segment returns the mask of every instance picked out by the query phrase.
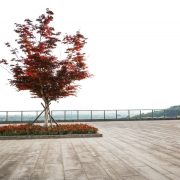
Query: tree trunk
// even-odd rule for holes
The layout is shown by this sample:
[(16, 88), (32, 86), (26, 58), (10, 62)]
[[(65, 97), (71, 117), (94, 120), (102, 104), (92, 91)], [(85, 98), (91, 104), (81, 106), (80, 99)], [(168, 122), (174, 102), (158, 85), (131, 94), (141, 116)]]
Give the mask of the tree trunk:
[(44, 122), (44, 126), (48, 127), (49, 123), (48, 125), (49, 121), (49, 103), (46, 101), (44, 101), (45, 105), (45, 109), (46, 107), (45, 112), (44, 118), (45, 118)]

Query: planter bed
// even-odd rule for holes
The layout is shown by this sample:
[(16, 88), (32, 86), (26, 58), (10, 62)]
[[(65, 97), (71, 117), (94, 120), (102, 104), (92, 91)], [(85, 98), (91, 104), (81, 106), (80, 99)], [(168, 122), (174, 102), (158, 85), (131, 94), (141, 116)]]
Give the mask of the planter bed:
[(12, 125), (0, 126), (0, 140), (11, 139), (41, 139), (60, 138), (75, 138), (94, 137), (103, 137), (101, 136), (103, 135), (98, 133), (98, 129), (90, 125), (84, 124), (64, 124), (54, 125), (49, 127), (45, 127), (41, 125), (19, 124), (21, 125)]

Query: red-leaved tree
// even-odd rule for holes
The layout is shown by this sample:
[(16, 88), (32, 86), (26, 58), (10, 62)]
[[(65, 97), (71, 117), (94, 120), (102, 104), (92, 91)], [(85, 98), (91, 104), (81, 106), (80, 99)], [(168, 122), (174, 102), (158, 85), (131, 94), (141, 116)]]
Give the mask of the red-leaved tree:
[[(49, 105), (51, 101), (56, 101), (60, 98), (63, 98), (71, 95), (75, 95), (78, 87), (74, 82), (87, 78), (91, 76), (88, 71), (87, 66), (85, 62), (85, 53), (81, 52), (86, 42), (86, 38), (78, 31), (75, 35), (63, 35), (59, 32), (55, 32), (54, 28), (49, 25), (53, 19), (53, 12), (46, 8), (46, 13), (41, 15), (38, 19), (34, 22), (28, 19), (24, 19), (24, 24), (19, 24), (15, 23), (15, 31), (18, 35), (18, 39), (14, 40), (19, 44), (18, 48), (12, 48), (11, 44), (6, 42), (6, 46), (9, 47), (11, 52), (15, 57), (8, 61), (3, 59), (1, 63), (7, 64), (11, 67), (10, 71), (13, 73), (13, 77), (10, 81), (11, 85), (16, 87), (18, 91), (25, 90), (30, 90), (32, 97), (38, 98), (42, 98), (44, 102), (45, 112), (45, 125), (48, 126), (49, 116)], [(55, 56), (53, 51), (57, 46), (59, 42), (61, 46), (63, 45), (65, 54), (64, 58)]]

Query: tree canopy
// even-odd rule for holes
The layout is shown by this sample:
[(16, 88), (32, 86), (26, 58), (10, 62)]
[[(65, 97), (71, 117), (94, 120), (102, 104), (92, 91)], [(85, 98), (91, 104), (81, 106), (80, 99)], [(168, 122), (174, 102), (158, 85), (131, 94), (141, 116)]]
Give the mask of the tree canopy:
[[(38, 17), (35, 22), (34, 22), (29, 19), (25, 19), (23, 24), (15, 23), (15, 31), (18, 35), (18, 37), (15, 41), (17, 42), (18, 48), (13, 48), (10, 43), (6, 43), (6, 45), (14, 56), (11, 60), (2, 59), (1, 62), (11, 67), (10, 70), (14, 76), (10, 80), (11, 85), (16, 87), (18, 91), (25, 90), (30, 90), (32, 97), (38, 98), (42, 98), (45, 103), (45, 106), (48, 106), (51, 101), (56, 101), (60, 98), (76, 94), (78, 86), (75, 82), (89, 77), (91, 76), (88, 71), (88, 68), (85, 61), (85, 53), (81, 51), (86, 43), (86, 39), (78, 30), (75, 35), (70, 35), (66, 34), (64, 35), (60, 32), (55, 31), (54, 27), (50, 26), (51, 21), (53, 21), (53, 17), (54, 13), (50, 10), (46, 8), (46, 13)], [(63, 59), (54, 55), (55, 54), (53, 50), (57, 47), (58, 44), (65, 46), (65, 56)]]

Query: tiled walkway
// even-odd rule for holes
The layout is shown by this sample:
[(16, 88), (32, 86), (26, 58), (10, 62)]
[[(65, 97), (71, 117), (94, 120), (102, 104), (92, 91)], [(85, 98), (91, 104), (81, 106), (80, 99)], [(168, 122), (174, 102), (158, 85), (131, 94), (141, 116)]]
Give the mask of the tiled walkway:
[(38, 140), (0, 140), (0, 180), (25, 180), (29, 179), (36, 180), (113, 180), (166, 180), (171, 179), (176, 180), (180, 180), (180, 121), (145, 121), (127, 122), (98, 122), (90, 123), (98, 127), (104, 136), (100, 138), (58, 139)]

